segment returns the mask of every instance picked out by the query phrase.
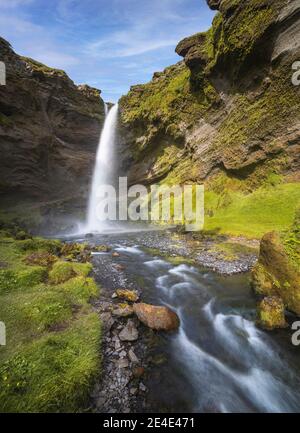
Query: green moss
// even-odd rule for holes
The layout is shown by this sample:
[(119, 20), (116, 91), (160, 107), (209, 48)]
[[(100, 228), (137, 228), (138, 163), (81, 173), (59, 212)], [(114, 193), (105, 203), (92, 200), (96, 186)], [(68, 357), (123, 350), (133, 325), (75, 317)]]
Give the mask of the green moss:
[(26, 345), (14, 356), (0, 366), (0, 404), (2, 412), (75, 412), (84, 404), (92, 382), (99, 371), (100, 363), (98, 351), (100, 343), (99, 319), (95, 313), (81, 317), (66, 330), (53, 334), (45, 334), (42, 338), (33, 341)]
[(34, 71), (39, 72), (46, 74), (56, 75), (62, 77), (67, 77), (66, 73), (62, 70), (49, 67), (31, 58), (27, 57), (21, 57), (22, 60), (29, 64)]
[(88, 276), (92, 269), (92, 265), (88, 263), (76, 263), (61, 261), (57, 261), (53, 266), (53, 267), (49, 274), (49, 281), (54, 284), (59, 284), (69, 280), (76, 275), (81, 276)]
[(51, 240), (35, 237), (37, 238), (23, 240), (18, 243), (18, 247), (23, 251), (46, 251), (46, 252), (55, 254), (59, 253), (62, 246), (61, 242), (57, 240)]
[(0, 126), (11, 126), (13, 123), (11, 119), (9, 118), (11, 117), (9, 117), (4, 114), (0, 112)]
[(47, 283), (48, 266), (27, 265), (28, 251), (52, 251), (61, 245), (51, 241), (40, 239), (32, 239), (29, 245), (23, 241), (17, 241), (11, 238), (0, 237), (0, 263), (5, 263), (6, 267), (0, 271), (0, 320), (5, 323), (7, 332), (7, 345), (0, 348), (0, 412), (72, 412), (80, 410), (81, 405), (85, 405), (87, 395), (94, 377), (99, 374), (101, 334), (100, 323), (89, 302), (92, 297), (98, 296), (99, 290), (94, 280), (87, 277), (91, 269), (91, 264), (67, 263), (74, 273), (71, 279), (66, 282), (51, 285)]
[(271, 330), (277, 328), (284, 328), (288, 325), (285, 320), (284, 305), (281, 298), (274, 296), (270, 297), (267, 297), (262, 300), (259, 305), (257, 310), (258, 316), (258, 324), (262, 327), (266, 329)]
[(238, 236), (243, 235), (251, 238), (259, 238), (265, 233), (272, 230), (277, 230), (281, 231), (290, 226), (293, 220), (296, 208), (300, 205), (300, 185), (296, 183), (282, 184), (273, 187), (262, 187), (250, 193), (244, 193), (237, 191), (227, 191), (231, 199), (224, 201), (220, 200), (220, 196), (217, 192), (207, 191), (205, 197), (205, 208), (206, 212), (205, 225), (205, 229), (220, 229), (220, 232)]

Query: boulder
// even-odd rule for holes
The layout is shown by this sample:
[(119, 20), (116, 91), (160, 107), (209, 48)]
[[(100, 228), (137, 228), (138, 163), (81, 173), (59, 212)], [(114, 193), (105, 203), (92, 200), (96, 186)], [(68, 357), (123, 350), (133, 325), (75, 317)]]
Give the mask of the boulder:
[(123, 289), (119, 289), (115, 291), (118, 298), (124, 299), (131, 302), (136, 302), (139, 298), (139, 296), (137, 292), (135, 291)]
[(269, 296), (277, 296), (281, 298), (286, 308), (299, 315), (300, 313), (300, 263), (299, 255), (300, 233), (300, 210), (296, 215), (295, 219), (290, 231), (282, 234), (275, 232), (268, 233), (262, 238), (260, 246), (260, 253), (258, 262), (253, 269), (252, 274), (252, 282), (254, 290), (258, 295)]
[(176, 313), (166, 307), (159, 306), (155, 306), (143, 303), (138, 303), (133, 306), (134, 312), (137, 316), (140, 321), (151, 329), (158, 330), (170, 331), (178, 329), (180, 321)]
[(266, 297), (259, 303), (257, 311), (258, 317), (258, 325), (265, 329), (270, 330), (278, 328), (284, 328), (288, 326), (285, 320), (285, 315), (284, 313), (285, 309), (284, 304), (281, 298), (276, 296), (269, 296), (271, 297)]
[(138, 339), (138, 331), (133, 321), (132, 320), (128, 320), (127, 324), (122, 330), (119, 335), (120, 340), (123, 341), (134, 341)]

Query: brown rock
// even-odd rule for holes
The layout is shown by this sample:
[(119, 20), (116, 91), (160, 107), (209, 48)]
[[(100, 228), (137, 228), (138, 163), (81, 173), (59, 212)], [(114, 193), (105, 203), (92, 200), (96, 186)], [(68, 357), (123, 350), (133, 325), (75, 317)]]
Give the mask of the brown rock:
[(139, 366), (134, 368), (133, 368), (132, 372), (134, 377), (137, 378), (139, 378), (143, 376), (145, 372), (145, 369), (143, 367)]
[(120, 255), (118, 252), (113, 252), (112, 255), (112, 257), (116, 258), (121, 256)]
[(137, 303), (139, 304), (134, 304), (133, 308), (135, 313), (141, 322), (152, 329), (159, 330), (170, 331), (175, 330), (180, 326), (180, 321), (176, 313), (166, 307), (156, 306), (150, 305), (143, 303)]

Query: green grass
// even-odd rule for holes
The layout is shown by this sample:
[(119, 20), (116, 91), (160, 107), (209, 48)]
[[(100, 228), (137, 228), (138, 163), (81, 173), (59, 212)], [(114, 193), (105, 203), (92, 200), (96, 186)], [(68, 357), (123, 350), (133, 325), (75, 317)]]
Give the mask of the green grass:
[(7, 346), (0, 346), (0, 412), (70, 412), (79, 411), (85, 404), (85, 400), (95, 375), (100, 373), (101, 326), (98, 317), (93, 311), (89, 300), (99, 295), (99, 289), (94, 280), (88, 276), (91, 270), (91, 264), (72, 263), (59, 260), (50, 265), (40, 266), (30, 265), (26, 259), (32, 251), (53, 253), (62, 243), (40, 239), (20, 241), (7, 237), (0, 236), (0, 321), (5, 322), (7, 333)]
[(259, 238), (267, 232), (274, 230), (282, 231), (288, 228), (292, 223), (295, 215), (295, 211), (300, 203), (300, 183), (289, 183), (273, 186), (260, 188), (248, 194), (237, 191), (228, 191), (221, 199), (218, 193), (211, 191), (206, 191), (205, 204), (206, 213), (213, 213), (213, 217), (206, 216), (205, 221), (205, 229), (209, 230), (216, 229), (221, 229), (219, 232), (237, 236), (242, 235), (251, 238)]

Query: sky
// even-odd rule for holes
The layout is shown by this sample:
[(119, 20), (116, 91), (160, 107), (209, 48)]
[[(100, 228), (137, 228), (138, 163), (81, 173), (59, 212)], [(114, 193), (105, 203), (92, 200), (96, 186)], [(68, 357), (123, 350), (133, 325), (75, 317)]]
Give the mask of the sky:
[(65, 70), (72, 80), (77, 84), (87, 84), (102, 90), (102, 95), (105, 101), (116, 102), (122, 94), (126, 94), (131, 85), (148, 82), (155, 71), (160, 71), (182, 59), (174, 51), (178, 42), (185, 37), (198, 32), (207, 30), (210, 26), (214, 13), (208, 8), (205, 0), (0, 0), (0, 36), (8, 40), (18, 54), (31, 57), (49, 66)]

